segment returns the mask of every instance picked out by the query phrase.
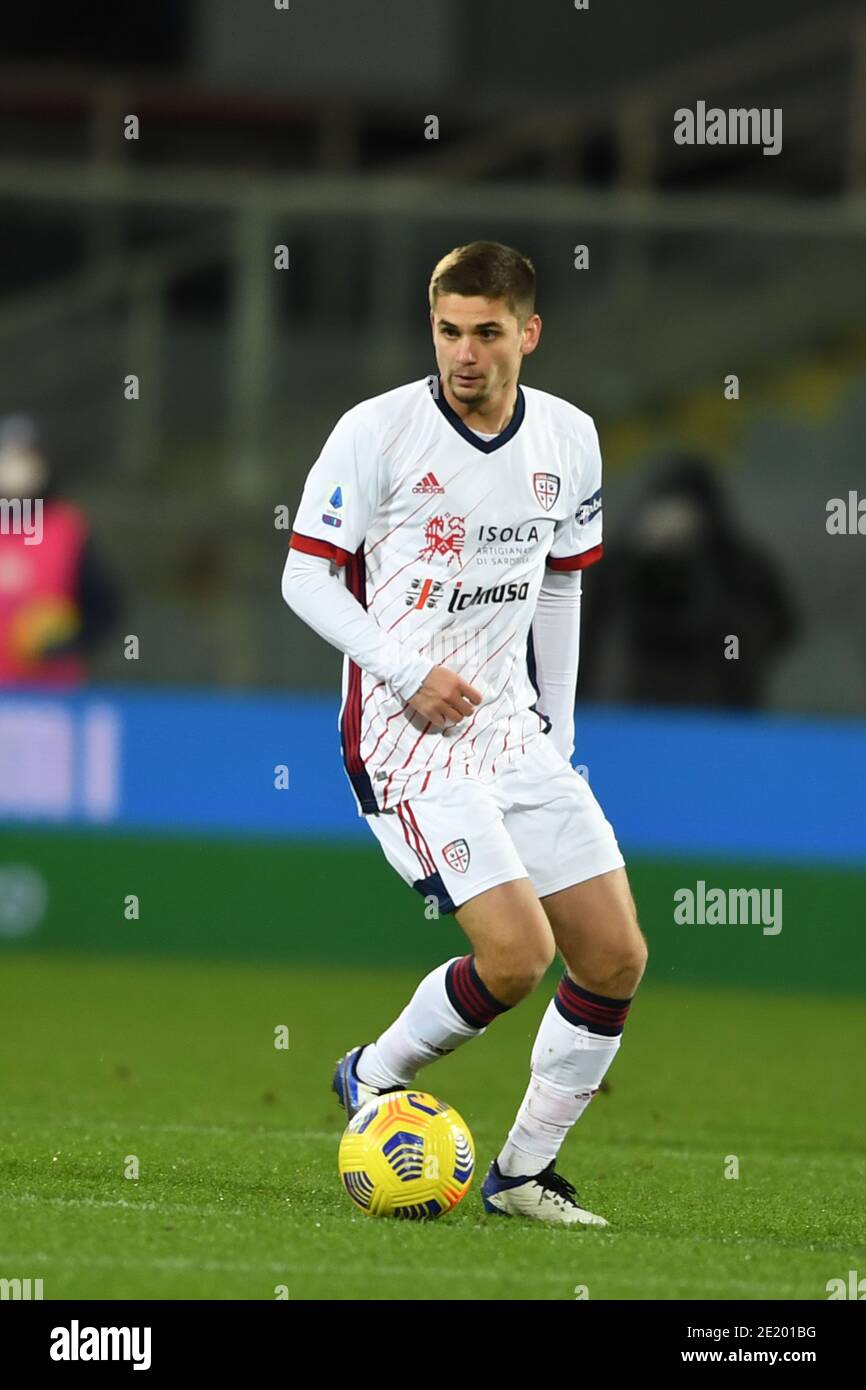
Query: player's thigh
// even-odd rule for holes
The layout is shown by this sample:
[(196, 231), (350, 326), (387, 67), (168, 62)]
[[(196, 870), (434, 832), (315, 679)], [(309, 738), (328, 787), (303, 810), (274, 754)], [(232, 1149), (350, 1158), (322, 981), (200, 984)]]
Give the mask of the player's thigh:
[(489, 889), (466, 902), (456, 912), (457, 921), (471, 942), (478, 971), (486, 985), (501, 1002), (512, 1004), (523, 998), (535, 988), (555, 958), (556, 946), (550, 923), (528, 877), (522, 877)]
[(626, 871), (622, 866), (543, 897), (542, 904), (551, 926), (557, 947), (571, 975), (577, 983), (598, 993), (616, 996), (633, 992), (641, 978), (647, 959), (646, 943), (640, 928)]
[(504, 823), (503, 813), (491, 788), (471, 778), (449, 780), (432, 793), (401, 802), (394, 811), (366, 818), (392, 868), (426, 900), (426, 914), (454, 913), (472, 948), (482, 980), (496, 997), (510, 1004), (530, 992), (555, 956), (556, 947), (550, 925)]
[(586, 780), (578, 774), (546, 741), (541, 739), (526, 758), (510, 772), (505, 822), (547, 915), (559, 951), (575, 980), (603, 993), (603, 985), (637, 982), (647, 951), (638, 923), (623, 859), (612, 828)]

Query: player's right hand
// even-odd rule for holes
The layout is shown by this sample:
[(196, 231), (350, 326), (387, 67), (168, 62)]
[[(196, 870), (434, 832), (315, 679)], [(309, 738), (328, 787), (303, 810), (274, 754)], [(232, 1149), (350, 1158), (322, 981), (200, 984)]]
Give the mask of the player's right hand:
[(413, 708), (437, 727), (441, 727), (460, 722), (482, 702), (482, 695), (460, 676), (444, 667), (435, 665), (429, 673), (420, 688), (408, 701)]

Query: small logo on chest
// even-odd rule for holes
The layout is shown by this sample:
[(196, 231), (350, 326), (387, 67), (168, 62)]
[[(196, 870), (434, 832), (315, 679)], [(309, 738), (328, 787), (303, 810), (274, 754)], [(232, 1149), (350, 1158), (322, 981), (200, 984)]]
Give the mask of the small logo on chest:
[(560, 487), (560, 480), (558, 476), (545, 472), (535, 472), (533, 476), (533, 487), (536, 498), (545, 511), (549, 511), (555, 504), (559, 495)]
[(443, 583), (439, 580), (414, 578), (411, 582), (410, 586), (405, 596), (405, 603), (407, 607), (436, 609), (442, 597)]
[(438, 480), (433, 472), (428, 472), (412, 489), (413, 494), (444, 494), (445, 490), (443, 486), (439, 484)]

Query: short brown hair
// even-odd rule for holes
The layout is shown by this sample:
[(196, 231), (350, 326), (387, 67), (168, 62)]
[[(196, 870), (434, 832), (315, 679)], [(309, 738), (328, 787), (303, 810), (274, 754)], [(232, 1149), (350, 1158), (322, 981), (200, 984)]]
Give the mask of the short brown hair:
[(429, 285), (428, 295), (431, 310), (435, 311), (436, 301), (440, 294), (455, 294), (505, 300), (521, 327), (534, 311), (536, 278), (532, 261), (515, 249), (493, 241), (477, 241), (455, 248), (440, 259), (433, 271)]

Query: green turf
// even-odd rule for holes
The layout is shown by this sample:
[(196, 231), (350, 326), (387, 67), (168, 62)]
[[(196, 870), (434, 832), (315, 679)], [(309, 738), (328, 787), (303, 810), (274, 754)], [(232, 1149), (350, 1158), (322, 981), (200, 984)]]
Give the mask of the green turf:
[[(417, 980), (416, 972), (156, 961), (32, 955), (6, 958), (0, 987), (6, 1058), (0, 1164), (0, 1277), (43, 1278), (45, 1298), (269, 1298), (284, 1283), (291, 1299), (573, 1299), (575, 1286), (586, 1285), (591, 1299), (824, 1299), (827, 1280), (866, 1269), (863, 1002), (645, 984), (629, 1018), (623, 1048), (609, 1075), (610, 1093), (598, 1095), (565, 1144), (559, 1165), (591, 1208), (609, 1217), (610, 1230), (556, 1229), (483, 1215), (477, 1188), (524, 1091), (529, 1048), (555, 977), (474, 1043), (422, 1073), (418, 1082), (456, 1106), (473, 1129), (479, 1168), (469, 1195), (454, 1213), (430, 1225), (375, 1221), (355, 1211), (337, 1181), (335, 1163), (342, 1113), (328, 1090), (334, 1057), (373, 1035), (399, 1011)], [(273, 1048), (274, 1028), (283, 1023), (291, 1030), (288, 1052)], [(723, 1177), (727, 1155), (739, 1157), (740, 1180)], [(129, 1154), (141, 1162), (138, 1181), (122, 1176)]]
[[(393, 961), (422, 973), (465, 948), (465, 938), (452, 915), (429, 920), (424, 898), (398, 879), (368, 831), (364, 843), (170, 836), (1, 826), (0, 864), (28, 866), (44, 880), (47, 906), (38, 924), (16, 936), (3, 934), (0, 911), (0, 956), (57, 948), (91, 954), (171, 956), (180, 959), (231, 959), (388, 968)], [(628, 874), (644, 930), (650, 942), (652, 979), (668, 983), (848, 993), (862, 989), (866, 971), (866, 941), (862, 928), (866, 878), (864, 867), (697, 857), (645, 857), (628, 855)], [(762, 887), (782, 892), (785, 921), (779, 934), (767, 936), (759, 925), (688, 925), (675, 922), (676, 891), (701, 880), (711, 887)], [(139, 918), (129, 920), (123, 913), (128, 894), (139, 897)]]

